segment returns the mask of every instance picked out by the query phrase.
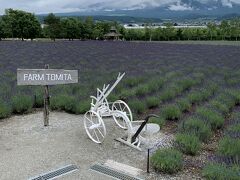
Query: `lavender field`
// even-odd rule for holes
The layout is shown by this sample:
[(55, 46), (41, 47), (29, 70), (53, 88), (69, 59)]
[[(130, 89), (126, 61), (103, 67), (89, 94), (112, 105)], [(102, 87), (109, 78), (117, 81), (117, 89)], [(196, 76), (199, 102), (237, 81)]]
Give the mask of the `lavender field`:
[(0, 42), (0, 55), (1, 53), (0, 69), (2, 88), (6, 88), (12, 91), (16, 91), (16, 68), (43, 68), (45, 64), (49, 64), (51, 68), (78, 69), (80, 74), (79, 85), (91, 91), (92, 87), (96, 87), (113, 79), (118, 72), (126, 72), (127, 78), (134, 77), (142, 77), (153, 78), (157, 75), (163, 78), (164, 74), (169, 73), (182, 73), (182, 78), (189, 76), (193, 73), (209, 73), (211, 78), (215, 78), (218, 74), (227, 75), (234, 74), (239, 70), (240, 62), (239, 58), (240, 50), (239, 46), (225, 46), (203, 45), (183, 45), (160, 43), (147, 43), (117, 42), (87, 41), (83, 42), (79, 41), (69, 42), (59, 42), (55, 43), (51, 42)]
[[(49, 64), (50, 68), (69, 69), (79, 70), (79, 84), (50, 86), (50, 109), (58, 111), (65, 111), (69, 113), (84, 114), (90, 107), (90, 95), (94, 95), (97, 87), (101, 87), (105, 83), (112, 83), (119, 72), (126, 72), (124, 79), (109, 97), (110, 101), (121, 99), (127, 102), (132, 110), (135, 118), (143, 117), (149, 113), (159, 114), (160, 118), (151, 119), (151, 121), (159, 124), (164, 132), (170, 133), (176, 136), (175, 148), (180, 151), (179, 166), (174, 166), (175, 170), (192, 172), (208, 179), (216, 178), (219, 173), (216, 169), (225, 172), (229, 170), (231, 180), (239, 176), (239, 170), (240, 142), (239, 138), (240, 126), (239, 122), (240, 88), (240, 46), (213, 45), (136, 42), (83, 41), (35, 42), (14, 42), (2, 41), (0, 45), (0, 119), (6, 118), (13, 114), (21, 114), (31, 112), (34, 108), (43, 108), (43, 87), (16, 86), (16, 68), (25, 68), (42, 69), (45, 64)], [(157, 169), (159, 163), (153, 156), (152, 163)], [(167, 173), (177, 173), (168, 169)], [(166, 173), (165, 169), (157, 170)], [(159, 154), (164, 153), (159, 150)]]

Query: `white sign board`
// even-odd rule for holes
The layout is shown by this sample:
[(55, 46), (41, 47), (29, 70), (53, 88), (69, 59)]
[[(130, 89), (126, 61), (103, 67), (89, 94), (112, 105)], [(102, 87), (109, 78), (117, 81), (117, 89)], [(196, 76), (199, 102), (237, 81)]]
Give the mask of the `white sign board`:
[(78, 83), (78, 70), (73, 70), (53, 69), (17, 69), (17, 85), (50, 85), (65, 84)]

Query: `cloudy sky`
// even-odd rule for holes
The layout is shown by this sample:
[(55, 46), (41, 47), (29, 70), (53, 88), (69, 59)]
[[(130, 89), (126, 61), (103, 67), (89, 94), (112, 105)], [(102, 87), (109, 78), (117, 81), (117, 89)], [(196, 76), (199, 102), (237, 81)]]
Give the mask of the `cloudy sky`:
[(195, 9), (191, 5), (191, 1), (198, 1), (204, 3), (221, 2), (223, 6), (227, 6), (227, 7), (231, 8), (234, 3), (240, 4), (240, 0), (0, 0), (0, 14), (3, 14), (5, 9), (8, 8), (19, 9), (27, 11), (36, 13), (37, 14), (41, 13), (58, 12), (65, 12), (86, 11), (103, 10), (107, 11), (111, 11), (117, 9), (131, 10), (136, 9), (140, 9), (148, 7), (152, 7), (167, 6), (171, 10), (178, 11), (187, 10), (191, 10)]

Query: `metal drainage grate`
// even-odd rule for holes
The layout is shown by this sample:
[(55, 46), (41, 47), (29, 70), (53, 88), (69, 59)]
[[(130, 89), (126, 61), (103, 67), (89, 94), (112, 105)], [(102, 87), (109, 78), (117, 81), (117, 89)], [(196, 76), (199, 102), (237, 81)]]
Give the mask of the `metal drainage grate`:
[(28, 179), (30, 180), (49, 180), (54, 179), (61, 176), (77, 170), (78, 170), (78, 167), (75, 165), (70, 165), (63, 167), (59, 169), (55, 170), (45, 174), (37, 176), (33, 178)]
[(96, 164), (92, 166), (91, 165), (90, 169), (98, 172), (112, 177), (117, 179), (124, 180), (143, 180), (137, 177), (134, 177), (130, 175), (117, 171), (106, 166), (98, 164)]

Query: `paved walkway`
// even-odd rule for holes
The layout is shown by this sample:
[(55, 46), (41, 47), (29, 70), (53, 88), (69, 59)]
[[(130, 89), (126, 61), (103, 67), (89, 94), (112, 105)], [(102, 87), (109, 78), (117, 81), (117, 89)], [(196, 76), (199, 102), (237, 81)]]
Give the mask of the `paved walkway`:
[(112, 119), (105, 119), (107, 131), (106, 139), (103, 144), (100, 145), (93, 142), (88, 138), (83, 126), (83, 116), (79, 115), (73, 115), (64, 113), (54, 112), (50, 113), (50, 127), (43, 127), (43, 116), (41, 112), (22, 116), (14, 116), (0, 122), (0, 180), (12, 180), (27, 179), (43, 173), (48, 172), (69, 164), (73, 164), (78, 166), (79, 170), (69, 174), (58, 179), (102, 179), (106, 180), (111, 178), (99, 174), (95, 172), (89, 171), (90, 166), (96, 163), (104, 163), (109, 159), (142, 169), (145, 167), (146, 157), (146, 152), (140, 152), (119, 143), (113, 139), (119, 137), (124, 133), (124, 130), (119, 129)]

